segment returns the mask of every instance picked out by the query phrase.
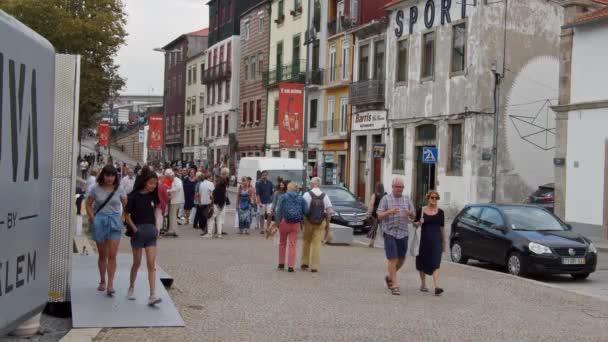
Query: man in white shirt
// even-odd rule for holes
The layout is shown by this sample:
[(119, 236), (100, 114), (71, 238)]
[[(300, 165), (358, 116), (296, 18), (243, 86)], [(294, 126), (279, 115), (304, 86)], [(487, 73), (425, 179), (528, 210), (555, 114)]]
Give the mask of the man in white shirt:
[(86, 181), (86, 189), (85, 189), (87, 196), (88, 194), (96, 183), (97, 181), (97, 170), (93, 169), (91, 169), (91, 170), (88, 177)]
[(89, 167), (89, 163), (85, 160), (82, 160), (80, 164), (81, 175), (83, 179), (86, 179), (87, 177), (87, 171)]
[(317, 177), (313, 177), (310, 182), (312, 190), (304, 194), (303, 197), (306, 203), (307, 213), (304, 224), (303, 246), (301, 264), (301, 270), (307, 270), (310, 266), (311, 272), (317, 272), (319, 267), (320, 249), (322, 241), (327, 238), (329, 231), (329, 227), (332, 210), (332, 204), (328, 196), (320, 190), (321, 179)]
[(175, 173), (170, 169), (165, 170), (165, 176), (169, 178), (172, 183), (171, 187), (168, 191), (170, 199), (169, 214), (169, 229), (166, 235), (176, 235), (177, 222), (178, 216), (177, 218), (178, 211), (180, 207), (185, 201), (183, 189), (183, 184), (180, 178), (175, 176)]
[(199, 184), (199, 188), (195, 190), (198, 192), (199, 203), (199, 207), (197, 208), (197, 212), (201, 211), (201, 221), (200, 226), (203, 231), (201, 234), (203, 236), (207, 236), (207, 224), (208, 220), (207, 211), (212, 202), (211, 200), (212, 194), (215, 189), (214, 183), (209, 180), (211, 176), (209, 173), (205, 173), (203, 177), (204, 177), (204, 181)]
[(131, 193), (133, 190), (134, 184), (136, 179), (134, 173), (133, 169), (129, 168), (127, 168), (127, 176), (124, 177), (121, 181), (121, 185), (127, 195)]

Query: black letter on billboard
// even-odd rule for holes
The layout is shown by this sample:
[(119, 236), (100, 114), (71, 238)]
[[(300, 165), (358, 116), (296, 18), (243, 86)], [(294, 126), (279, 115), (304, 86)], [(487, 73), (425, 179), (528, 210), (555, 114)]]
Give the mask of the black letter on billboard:
[(409, 32), (411, 34), (413, 34), (413, 29), (414, 25), (417, 21), (418, 17), (418, 8), (414, 6), (410, 8), (410, 13)]
[(30, 255), (31, 256), (28, 252), (28, 256), (27, 275), (27, 281), (29, 284), (30, 280), (30, 275), (32, 276), (32, 280), (35, 280), (36, 278), (36, 251), (34, 251), (33, 258), (34, 259), (30, 259)]
[[(433, 27), (435, 15), (435, 5), (433, 0), (428, 0), (425, 6), (425, 25), (427, 29), (429, 29)], [(430, 19), (429, 16), (429, 10), (431, 11), (430, 15)]]
[(18, 288), (24, 285), (24, 281), (22, 278), (21, 280), (19, 279), (21, 274), (23, 273), (23, 268), (21, 264), (24, 262), (25, 258), (25, 256), (23, 255), (21, 255), (17, 257), (16, 270), (16, 281), (15, 285), (17, 289)]
[(451, 7), (451, 0), (442, 0), (442, 6), (441, 11), (442, 15), (441, 22), (443, 26), (447, 21), (447, 23), (451, 23), (450, 11)]
[[(15, 68), (15, 62), (9, 59), (9, 84), (11, 119), (11, 125), (12, 137), (11, 141), (12, 145), (13, 181), (17, 183), (17, 173), (19, 165), (19, 138), (22, 131), (23, 123), (23, 103), (26, 73), (26, 68), (24, 64), (20, 64), (19, 77), (19, 90), (17, 95), (16, 89)], [(24, 177), (24, 181), (29, 181), (30, 168), (30, 164), (32, 157), (32, 148), (33, 150), (34, 178), (38, 179), (38, 157), (37, 134), (36, 77), (35, 69), (32, 73), (31, 102), (32, 100), (31, 114), (28, 118), (27, 126), (26, 159)]]
[(400, 38), (402, 36), (403, 32), (403, 22), (404, 14), (402, 10), (399, 10), (396, 15), (396, 19), (397, 27), (395, 30), (395, 33), (396, 37)]
[(5, 266), (5, 294), (6, 294), (10, 293), (13, 289), (13, 285), (9, 285), (9, 270), (10, 266), (9, 261), (6, 261)]

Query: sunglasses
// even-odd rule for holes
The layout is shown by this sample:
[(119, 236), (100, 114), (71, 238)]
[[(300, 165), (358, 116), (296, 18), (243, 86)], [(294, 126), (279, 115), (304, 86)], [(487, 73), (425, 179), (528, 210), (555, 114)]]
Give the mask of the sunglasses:
[(434, 200), (438, 200), (441, 198), (437, 196), (430, 196), (429, 199)]

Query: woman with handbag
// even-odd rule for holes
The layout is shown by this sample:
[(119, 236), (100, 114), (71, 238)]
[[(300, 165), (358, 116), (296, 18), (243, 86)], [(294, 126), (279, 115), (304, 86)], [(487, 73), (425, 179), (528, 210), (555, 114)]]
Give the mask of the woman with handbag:
[(441, 262), (441, 258), (446, 249), (445, 220), (443, 211), (438, 206), (438, 201), (440, 197), (438, 192), (431, 190), (426, 194), (427, 205), (417, 210), (415, 222), (421, 228), (420, 239), (419, 252), (416, 258), (416, 268), (419, 272), (421, 283), (420, 292), (428, 292), (426, 285), (426, 275), (432, 276), (436, 297), (445, 291), (439, 286), (439, 270)]
[(116, 258), (122, 233), (123, 222), (121, 216), (127, 203), (127, 196), (120, 184), (120, 179), (116, 168), (110, 164), (104, 167), (98, 175), (97, 182), (90, 190), (86, 201), (86, 209), (93, 240), (96, 242), (98, 253), (98, 265), (100, 276), (100, 283), (98, 287), (98, 291), (106, 291), (108, 296), (113, 296), (115, 292), (113, 285), (116, 269)]
[(142, 172), (141, 177), (142, 181), (137, 183), (129, 197), (126, 209), (127, 216), (128, 230), (127, 234), (131, 237), (131, 242), (133, 257), (133, 263), (130, 275), (130, 284), (128, 292), (128, 300), (135, 300), (134, 292), (134, 288), (137, 275), (141, 262), (143, 252), (145, 249), (150, 295), (148, 301), (148, 305), (154, 305), (160, 303), (161, 299), (155, 295), (155, 290), (156, 276), (155, 272), (156, 254), (156, 245), (159, 232), (156, 226), (156, 222), (155, 211), (160, 202), (158, 191), (158, 176), (153, 172), (147, 170)]
[(372, 227), (366, 236), (370, 239), (369, 247), (373, 249), (376, 240), (379, 224), (377, 212), (379, 204), (381, 200), (386, 194), (384, 187), (382, 183), (377, 183), (374, 194), (372, 194), (368, 207), (368, 213), (371, 217), (372, 221)]
[(237, 192), (238, 217), (239, 225), (239, 234), (245, 234), (250, 235), (249, 231), (252, 221), (252, 198), (254, 198), (254, 194), (250, 183), (246, 177), (242, 177), (241, 184)]

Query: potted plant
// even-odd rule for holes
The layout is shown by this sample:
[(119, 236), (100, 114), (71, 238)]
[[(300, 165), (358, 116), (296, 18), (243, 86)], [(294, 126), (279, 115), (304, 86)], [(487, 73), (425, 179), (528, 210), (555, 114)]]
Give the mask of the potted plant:
[(298, 7), (297, 10), (298, 14), (302, 14), (303, 10), (302, 6)]

